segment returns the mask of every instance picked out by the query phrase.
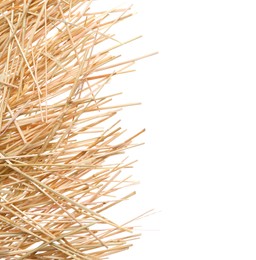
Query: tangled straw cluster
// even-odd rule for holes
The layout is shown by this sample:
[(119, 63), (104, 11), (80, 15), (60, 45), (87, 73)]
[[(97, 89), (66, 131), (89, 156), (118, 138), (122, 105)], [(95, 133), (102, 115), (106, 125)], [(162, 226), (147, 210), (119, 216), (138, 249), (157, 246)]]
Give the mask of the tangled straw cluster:
[[(128, 224), (117, 224), (104, 216), (105, 211), (133, 195), (133, 192), (122, 197), (116, 197), (117, 191), (133, 183), (129, 177), (120, 174), (122, 169), (131, 167), (131, 163), (119, 160), (118, 155), (134, 145), (132, 141), (139, 133), (129, 139), (122, 140), (123, 132), (116, 121), (105, 128), (105, 123), (110, 121), (122, 106), (108, 105), (114, 95), (102, 95), (102, 89), (114, 75), (129, 72), (129, 68), (136, 60), (117, 62), (118, 56), (111, 55), (112, 50), (124, 44), (115, 40), (108, 31), (113, 25), (130, 16), (129, 9), (118, 9), (107, 11), (91, 12), (90, 7), (94, 2), (90, 0), (7, 0), (0, 3), (0, 259), (101, 259), (108, 255), (124, 250), (130, 246), (130, 241), (139, 235), (132, 233), (133, 227)], [(113, 163), (107, 163), (108, 159), (114, 156), (120, 161)]]

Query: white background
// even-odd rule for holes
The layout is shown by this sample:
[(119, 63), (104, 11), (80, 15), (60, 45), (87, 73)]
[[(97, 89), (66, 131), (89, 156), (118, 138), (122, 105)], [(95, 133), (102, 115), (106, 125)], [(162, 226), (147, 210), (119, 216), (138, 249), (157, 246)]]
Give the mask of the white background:
[(109, 258), (113, 260), (146, 259), (186, 260), (191, 259), (201, 260), (256, 259), (256, 169), (255, 165), (256, 151), (256, 28), (255, 1), (230, 1), (226, 0), (204, 1), (195, 0), (163, 1), (142, 0), (125, 2), (134, 3), (134, 10), (139, 11), (136, 16), (121, 25), (116, 34), (131, 36), (143, 34), (144, 38), (123, 49), (127, 56), (134, 57), (157, 51), (159, 55), (137, 63), (135, 67), (137, 72), (120, 78), (126, 101), (142, 101), (142, 106), (126, 109), (122, 116), (123, 123), (132, 133), (146, 126), (147, 132), (139, 139), (147, 144), (129, 153), (132, 157), (140, 160), (130, 172), (142, 183), (136, 187), (138, 193), (125, 210), (137, 214), (152, 208), (160, 212), (139, 222), (141, 226), (142, 238), (128, 251)]

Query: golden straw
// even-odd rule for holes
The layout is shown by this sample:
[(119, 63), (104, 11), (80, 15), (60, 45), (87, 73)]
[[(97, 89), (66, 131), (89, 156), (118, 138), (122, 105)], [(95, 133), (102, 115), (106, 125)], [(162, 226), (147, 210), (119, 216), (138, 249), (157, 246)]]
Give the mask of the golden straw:
[[(119, 196), (118, 191), (134, 183), (129, 177), (122, 175), (122, 169), (132, 167), (132, 163), (119, 158), (127, 149), (136, 146), (133, 141), (142, 131), (127, 139), (122, 138), (124, 132), (114, 119), (120, 108), (134, 104), (115, 105), (110, 102), (119, 93), (106, 95), (101, 91), (113, 76), (130, 72), (134, 62), (149, 55), (125, 61), (119, 61), (119, 56), (113, 55), (111, 51), (140, 37), (122, 43), (116, 40), (110, 32), (112, 26), (131, 16), (130, 8), (92, 12), (90, 8), (94, 1), (86, 0), (67, 0), (63, 1), (49, 0), (10, 0), (0, 2), (0, 259), (103, 259), (107, 256), (125, 250), (131, 246), (131, 241), (137, 238), (139, 234), (134, 233), (132, 223), (120, 224), (105, 217), (105, 212), (117, 204), (130, 198), (135, 192)], [(113, 157), (116, 162), (108, 160)]]

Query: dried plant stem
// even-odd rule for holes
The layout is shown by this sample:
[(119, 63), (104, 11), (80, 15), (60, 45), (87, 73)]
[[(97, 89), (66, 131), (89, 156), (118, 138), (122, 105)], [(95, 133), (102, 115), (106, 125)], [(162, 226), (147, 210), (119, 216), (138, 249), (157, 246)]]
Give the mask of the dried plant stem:
[[(92, 12), (90, 8), (94, 1), (86, 0), (44, 1), (34, 0), (10, 0), (0, 3), (0, 259), (103, 259), (109, 255), (131, 247), (130, 241), (137, 238), (138, 234), (133, 234), (133, 227), (130, 222), (120, 225), (104, 216), (106, 211), (135, 195), (135, 191), (118, 196), (120, 190), (134, 184), (130, 177), (121, 173), (123, 169), (132, 167), (133, 162), (127, 162), (119, 157), (125, 150), (137, 145), (132, 142), (142, 131), (127, 139), (122, 138), (124, 132), (119, 126), (119, 122), (113, 119), (122, 107), (136, 104), (111, 104), (112, 99), (120, 93), (102, 94), (102, 90), (113, 76), (131, 72), (130, 67), (138, 60), (151, 55), (119, 62), (119, 56), (112, 55), (112, 51), (139, 38), (137, 37), (121, 43), (109, 32), (114, 25), (131, 16), (130, 7), (125, 9), (120, 8), (104, 11)], [(112, 157), (116, 158), (116, 162), (110, 161)]]

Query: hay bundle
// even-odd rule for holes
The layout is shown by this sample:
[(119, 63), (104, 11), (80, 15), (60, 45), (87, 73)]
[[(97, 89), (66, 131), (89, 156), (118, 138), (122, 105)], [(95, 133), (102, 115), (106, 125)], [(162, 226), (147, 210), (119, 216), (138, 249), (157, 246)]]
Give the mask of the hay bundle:
[[(102, 89), (114, 75), (128, 72), (135, 60), (117, 61), (118, 56), (111, 55), (111, 51), (124, 44), (116, 41), (108, 31), (113, 25), (130, 16), (129, 9), (123, 9), (94, 12), (90, 11), (90, 6), (94, 2), (83, 0), (68, 0), (64, 1), (50, 0), (9, 0), (0, 2), (0, 259), (101, 259), (108, 255), (124, 250), (130, 246), (130, 241), (138, 236), (132, 232), (132, 226), (117, 224), (104, 216), (105, 211), (133, 195), (133, 192), (122, 197), (115, 196), (119, 190), (133, 182), (121, 174), (122, 169), (131, 167), (131, 163), (119, 159), (118, 155), (123, 153), (125, 149), (133, 146), (132, 141), (138, 134), (125, 140), (121, 139), (123, 132), (116, 121), (107, 126), (122, 106), (111, 106), (112, 95), (102, 94)], [(107, 163), (113, 156), (117, 158), (116, 162)]]

